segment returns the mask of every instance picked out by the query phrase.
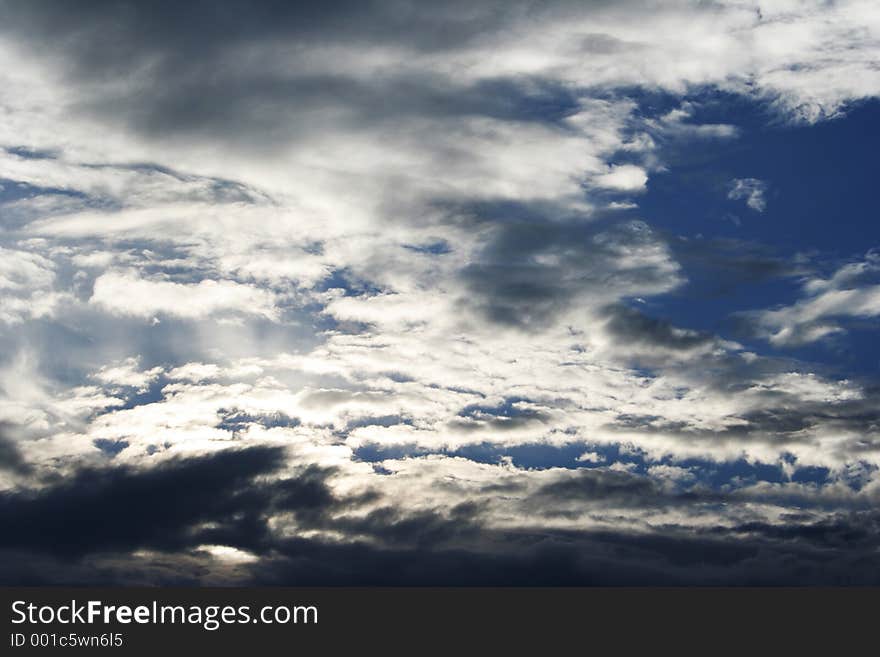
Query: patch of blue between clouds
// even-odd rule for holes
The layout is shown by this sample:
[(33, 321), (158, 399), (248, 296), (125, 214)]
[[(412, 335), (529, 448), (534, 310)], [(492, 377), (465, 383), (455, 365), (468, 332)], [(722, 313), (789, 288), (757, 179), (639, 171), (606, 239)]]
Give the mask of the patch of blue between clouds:
[(403, 245), (406, 249), (420, 253), (431, 255), (443, 255), (451, 252), (452, 249), (449, 243), (445, 240), (437, 240), (439, 241), (419, 245), (415, 244), (407, 244)]
[[(452, 457), (461, 457), (478, 463), (497, 464), (506, 460), (517, 467), (532, 470), (555, 468), (579, 469), (608, 467), (617, 464), (634, 474), (648, 475), (650, 468), (657, 466), (672, 466), (688, 470), (693, 476), (683, 482), (685, 486), (702, 485), (717, 490), (730, 490), (760, 482), (777, 483), (794, 482), (821, 486), (831, 481), (829, 468), (798, 465), (793, 456), (787, 454), (779, 464), (750, 462), (740, 458), (725, 462), (719, 462), (696, 458), (686, 459), (674, 459), (670, 457), (649, 460), (642, 451), (620, 443), (591, 443), (587, 441), (574, 441), (563, 445), (550, 445), (538, 442), (509, 446), (486, 442), (451, 449), (447, 448), (431, 449), (416, 445), (384, 445), (369, 443), (356, 448), (353, 455), (355, 460), (373, 464), (374, 470), (381, 474), (390, 474), (381, 464), (382, 461), (437, 454)], [(466, 406), (458, 415), (465, 418), (490, 417), (501, 419), (528, 418), (535, 412), (519, 403), (529, 400), (511, 397), (500, 404)], [(386, 426), (407, 422), (396, 415), (352, 424), (348, 429), (366, 424)], [(857, 477), (845, 482), (857, 491), (863, 483)]]
[[(620, 444), (592, 444), (588, 442), (575, 442), (559, 446), (548, 445), (543, 443), (529, 443), (516, 446), (502, 446), (488, 442), (454, 449), (429, 449), (413, 445), (384, 446), (377, 444), (365, 444), (353, 451), (355, 460), (373, 464), (378, 472), (387, 471), (380, 465), (383, 461), (434, 454), (465, 458), (478, 463), (497, 464), (506, 459), (519, 468), (534, 470), (554, 468), (581, 469), (604, 468), (614, 464), (621, 464), (634, 474), (647, 475), (649, 468), (660, 465), (673, 466), (690, 470), (694, 478), (687, 485), (699, 484), (720, 490), (740, 487), (759, 482), (780, 483), (791, 482), (823, 485), (830, 482), (829, 469), (820, 467), (796, 467), (789, 479), (781, 464), (752, 463), (742, 459), (725, 462), (717, 462), (701, 459), (674, 460), (668, 457), (648, 461), (641, 452), (634, 451)], [(596, 460), (579, 460), (585, 452), (596, 455)], [(851, 481), (850, 486), (857, 490), (860, 485), (858, 481)]]
[(0, 178), (0, 203), (8, 203), (40, 196), (47, 195), (64, 196), (74, 198), (85, 199), (89, 197), (84, 193), (79, 191), (61, 188), (36, 186), (25, 182), (6, 178)]
[(106, 455), (112, 458), (119, 454), (129, 446), (128, 442), (124, 440), (95, 439), (92, 444)]
[(345, 296), (358, 296), (379, 294), (383, 292), (382, 288), (376, 286), (367, 281), (354, 276), (347, 268), (333, 270), (330, 274), (323, 279), (315, 286), (315, 290), (319, 292), (323, 292), (333, 289), (341, 289)]
[(53, 159), (57, 159), (57, 153), (49, 150), (37, 150), (31, 149), (21, 146), (5, 147), (3, 149), (8, 153), (24, 159), (32, 159), (36, 160)]
[[(843, 264), (862, 259), (869, 250), (880, 246), (880, 224), (875, 218), (876, 192), (875, 155), (880, 147), (880, 101), (870, 100), (851, 106), (839, 117), (812, 125), (784, 123), (766, 104), (727, 94), (706, 92), (687, 97), (694, 111), (686, 123), (735, 125), (738, 135), (728, 138), (658, 137), (666, 170), (652, 173), (645, 193), (635, 198), (639, 208), (628, 211), (646, 220), (668, 242), (688, 281), (681, 289), (632, 304), (649, 316), (664, 318), (681, 327), (712, 332), (740, 342), (758, 353), (810, 362), (837, 377), (873, 377), (880, 371), (880, 341), (876, 340), (877, 319), (842, 320), (847, 333), (800, 346), (776, 347), (752, 335), (737, 313), (792, 304), (802, 298), (801, 280), (804, 275), (828, 277)], [(767, 186), (763, 213), (748, 207), (744, 200), (728, 198), (732, 180), (748, 178), (762, 181)], [(629, 91), (638, 102), (642, 119), (658, 118), (681, 104), (680, 97)], [(632, 156), (621, 152), (616, 162), (632, 161)]]

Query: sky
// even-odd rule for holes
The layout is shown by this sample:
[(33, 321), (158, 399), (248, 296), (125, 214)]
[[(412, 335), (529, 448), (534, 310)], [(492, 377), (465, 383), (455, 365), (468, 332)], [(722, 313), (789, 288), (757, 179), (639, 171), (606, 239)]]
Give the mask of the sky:
[(880, 8), (875, 1), (457, 2), (99, 1), (0, 0), (0, 582), (7, 584), (240, 585), (880, 585), (880, 225), (876, 218), (876, 154), (880, 148)]

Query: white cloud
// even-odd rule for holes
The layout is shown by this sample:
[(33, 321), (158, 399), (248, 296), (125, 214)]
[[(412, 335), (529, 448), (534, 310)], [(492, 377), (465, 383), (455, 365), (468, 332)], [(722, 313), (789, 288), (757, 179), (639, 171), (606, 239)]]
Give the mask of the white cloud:
[(649, 476), (665, 481), (676, 483), (685, 483), (694, 481), (696, 477), (690, 469), (677, 466), (663, 465), (653, 465), (647, 469)]
[(750, 209), (760, 213), (766, 209), (766, 198), (767, 184), (760, 180), (753, 178), (745, 178), (741, 179), (735, 179), (731, 182), (728, 194), (728, 198), (734, 200), (743, 200)]
[(746, 315), (753, 318), (761, 335), (775, 345), (798, 345), (817, 341), (827, 336), (846, 331), (834, 320), (850, 318), (870, 318), (880, 316), (880, 284), (870, 282), (872, 275), (875, 280), (880, 273), (880, 257), (871, 251), (862, 262), (848, 264), (841, 267), (829, 279), (815, 278), (807, 279), (802, 286), (806, 296), (794, 304), (771, 310), (757, 311)]
[(63, 299), (63, 295), (54, 290), (55, 276), (55, 266), (52, 261), (41, 255), (27, 251), (0, 247), (0, 323), (15, 324), (34, 318), (46, 317), (53, 313), (57, 304)]
[(651, 130), (665, 136), (707, 139), (731, 139), (737, 137), (741, 131), (734, 125), (721, 123), (699, 124), (691, 121), (696, 111), (695, 105), (690, 102), (685, 102), (679, 107), (670, 111), (658, 119), (649, 119), (645, 122)]
[(634, 165), (627, 164), (625, 165), (614, 165), (610, 166), (608, 172), (594, 177), (593, 181), (597, 186), (618, 191), (633, 192), (644, 191), (648, 178), (646, 171), (641, 167)]
[(575, 459), (579, 462), (594, 463), (603, 463), (606, 459), (602, 456), (595, 452), (587, 451), (582, 454)]
[(168, 373), (168, 378), (174, 380), (182, 380), (194, 382), (198, 382), (217, 378), (222, 371), (216, 364), (196, 363), (187, 363), (186, 365), (175, 368)]
[(197, 283), (180, 283), (164, 280), (153, 280), (141, 278), (133, 271), (113, 271), (102, 274), (95, 280), (94, 292), (89, 302), (112, 313), (149, 318), (164, 314), (183, 318), (196, 319), (224, 313), (235, 313), (259, 315), (277, 321), (279, 314), (274, 295), (267, 290), (230, 281), (204, 280)]
[(163, 371), (162, 367), (155, 367), (145, 371), (140, 368), (140, 356), (129, 357), (118, 363), (103, 366), (92, 376), (97, 380), (106, 384), (133, 388), (140, 392), (145, 392)]
[(34, 287), (43, 288), (50, 286), (54, 280), (54, 266), (51, 261), (37, 254), (20, 251), (16, 251), (0, 247), (0, 288), (6, 292), (28, 290)]

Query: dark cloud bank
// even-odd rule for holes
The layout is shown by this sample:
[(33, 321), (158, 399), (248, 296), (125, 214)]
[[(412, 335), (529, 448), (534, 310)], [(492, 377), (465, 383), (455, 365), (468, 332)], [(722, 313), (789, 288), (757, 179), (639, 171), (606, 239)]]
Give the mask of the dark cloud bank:
[[(190, 583), (224, 568), (198, 549), (202, 545), (222, 544), (255, 553), (261, 559), (238, 570), (237, 583), (316, 585), (439, 585), (443, 584), (534, 585), (719, 584), (877, 584), (880, 517), (875, 511), (850, 512), (818, 523), (792, 517), (776, 526), (758, 522), (729, 527), (709, 526), (695, 533), (669, 528), (647, 532), (487, 530), (479, 525), (480, 506), (464, 503), (445, 511), (405, 512), (373, 490), (341, 498), (326, 484), (333, 471), (311, 467), (267, 481), (284, 465), (282, 449), (257, 447), (174, 461), (143, 471), (125, 468), (83, 470), (39, 490), (3, 494), (0, 498), (0, 522), (4, 526), (2, 579), (8, 584), (157, 582)], [(544, 486), (532, 495), (531, 502), (544, 513), (558, 505), (610, 502), (642, 508), (725, 503), (718, 495), (671, 495), (645, 477), (618, 472), (584, 471), (574, 478)], [(349, 541), (275, 536), (267, 524), (270, 515), (292, 512), (300, 528), (343, 532)], [(151, 551), (133, 570), (128, 563), (135, 551)], [(365, 515), (354, 513), (366, 503), (382, 503)]]

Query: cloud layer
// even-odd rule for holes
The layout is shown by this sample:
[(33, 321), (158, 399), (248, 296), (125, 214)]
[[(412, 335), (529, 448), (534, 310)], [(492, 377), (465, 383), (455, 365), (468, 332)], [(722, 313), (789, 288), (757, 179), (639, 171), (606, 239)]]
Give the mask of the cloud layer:
[[(880, 315), (876, 254), (776, 254), (759, 243), (672, 233), (641, 203), (678, 153), (738, 139), (741, 127), (702, 116), (709, 97), (760, 107), (767, 125), (819, 125), (880, 94), (880, 11), (872, 2), (670, 3), (291, 3), (268, 1), (243, 3), (0, 2), (0, 504), (2, 580), (9, 583), (598, 584), (876, 583), (880, 446), (877, 379), (830, 372), (789, 349), (840, 338)], [(699, 313), (710, 305), (692, 278), (708, 267), (720, 288), (758, 279), (798, 283), (786, 303), (730, 309), (738, 333), (663, 313), (662, 300), (683, 298)], [(764, 177), (724, 178), (709, 190), (773, 219)]]

